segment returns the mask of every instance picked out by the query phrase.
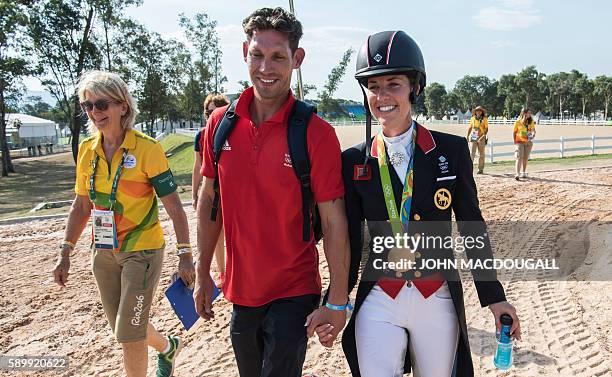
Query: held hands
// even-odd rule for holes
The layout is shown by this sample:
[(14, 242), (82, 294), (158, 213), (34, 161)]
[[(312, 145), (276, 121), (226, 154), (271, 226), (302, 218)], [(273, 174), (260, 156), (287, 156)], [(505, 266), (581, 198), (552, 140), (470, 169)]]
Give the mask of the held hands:
[(316, 331), (320, 343), (325, 347), (331, 348), (339, 333), (345, 326), (347, 316), (345, 310), (331, 310), (324, 306), (322, 306), (311, 313), (307, 318), (305, 325), (307, 328), (307, 335), (310, 339)]
[(516, 313), (516, 309), (511, 304), (506, 301), (499, 302), (489, 305), (489, 308), (494, 316), (496, 328), (498, 332), (501, 331), (500, 315), (507, 314), (511, 316), (513, 320), (513, 322), (510, 333), (518, 340), (521, 340), (520, 322), (518, 317)]

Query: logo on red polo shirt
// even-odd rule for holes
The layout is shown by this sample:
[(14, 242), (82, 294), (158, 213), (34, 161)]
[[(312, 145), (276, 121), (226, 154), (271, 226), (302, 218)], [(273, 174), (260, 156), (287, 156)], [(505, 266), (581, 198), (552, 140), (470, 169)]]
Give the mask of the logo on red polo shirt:
[(228, 140), (225, 140), (225, 142), (222, 148), (222, 150), (227, 151), (231, 151), (231, 148), (228, 142)]
[(286, 167), (288, 167), (293, 168), (292, 163), (291, 156), (287, 153), (285, 153), (284, 157), (284, 161), (283, 165)]

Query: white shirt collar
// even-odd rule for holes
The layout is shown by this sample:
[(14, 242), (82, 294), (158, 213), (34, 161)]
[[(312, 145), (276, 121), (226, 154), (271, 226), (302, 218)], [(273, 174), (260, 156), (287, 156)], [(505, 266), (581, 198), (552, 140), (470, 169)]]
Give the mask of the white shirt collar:
[(391, 163), (403, 185), (404, 183), (406, 174), (409, 166), (409, 162), (412, 151), (412, 140), (413, 142), (412, 133), (416, 123), (413, 121), (410, 128), (405, 132), (400, 135), (393, 137), (387, 137), (383, 134), (383, 139), (385, 143), (385, 147)]
[(412, 143), (412, 131), (415, 127), (415, 123), (416, 122), (412, 121), (411, 127), (403, 133), (397, 136), (392, 137), (388, 137), (381, 133), (386, 146), (387, 150), (397, 152), (402, 146), (408, 155), (409, 155), (411, 151)]

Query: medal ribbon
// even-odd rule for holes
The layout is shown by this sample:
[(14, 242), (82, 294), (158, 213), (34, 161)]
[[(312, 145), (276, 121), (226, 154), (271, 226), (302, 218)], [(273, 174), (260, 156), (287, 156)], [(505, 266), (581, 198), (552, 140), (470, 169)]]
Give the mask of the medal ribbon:
[(409, 218), (413, 191), (413, 167), (417, 132), (415, 127), (413, 127), (412, 136), (412, 151), (405, 179), (400, 208), (402, 213), (398, 215), (392, 186), (390, 177), (389, 166), (386, 160), (386, 151), (384, 141), (382, 134), (378, 134), (376, 137), (378, 156), (378, 160), (382, 187), (388, 214), (392, 229), (395, 234), (402, 234), (407, 227), (410, 220)]

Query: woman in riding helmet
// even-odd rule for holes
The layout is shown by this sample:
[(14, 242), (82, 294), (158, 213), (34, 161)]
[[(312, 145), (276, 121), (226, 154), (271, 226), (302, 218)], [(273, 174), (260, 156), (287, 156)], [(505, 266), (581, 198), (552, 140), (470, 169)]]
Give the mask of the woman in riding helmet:
[[(412, 105), (426, 86), (426, 73), (422, 53), (414, 40), (402, 31), (386, 31), (370, 35), (358, 54), (356, 77), (364, 94), (366, 113), (366, 141), (347, 150), (342, 155), (351, 251), (349, 291), (356, 285), (364, 254), (364, 261), (357, 293), (355, 309), (343, 336), (343, 346), (353, 376), (374, 377), (402, 376), (412, 370), (415, 377), (474, 376), (464, 310), (462, 284), (457, 270), (422, 267), (423, 260), (453, 259), (453, 247), (438, 245), (412, 248), (397, 241), (399, 236), (430, 236), (450, 236), (451, 211), (460, 222), (469, 221), (469, 225), (459, 225), (462, 236), (485, 235), (482, 250), (465, 250), (469, 259), (485, 259), (493, 256), (478, 202), (469, 151), (465, 138), (428, 130), (412, 119)], [(480, 303), (491, 310), (498, 326), (500, 314), (507, 313), (515, 320), (511, 331), (519, 338), (520, 328), (514, 307), (506, 301), (503, 287), (497, 279), (495, 270), (473, 272)], [(372, 138), (370, 127), (372, 114), (382, 126), (381, 132)], [(362, 253), (364, 222), (370, 237), (366, 253)]]

